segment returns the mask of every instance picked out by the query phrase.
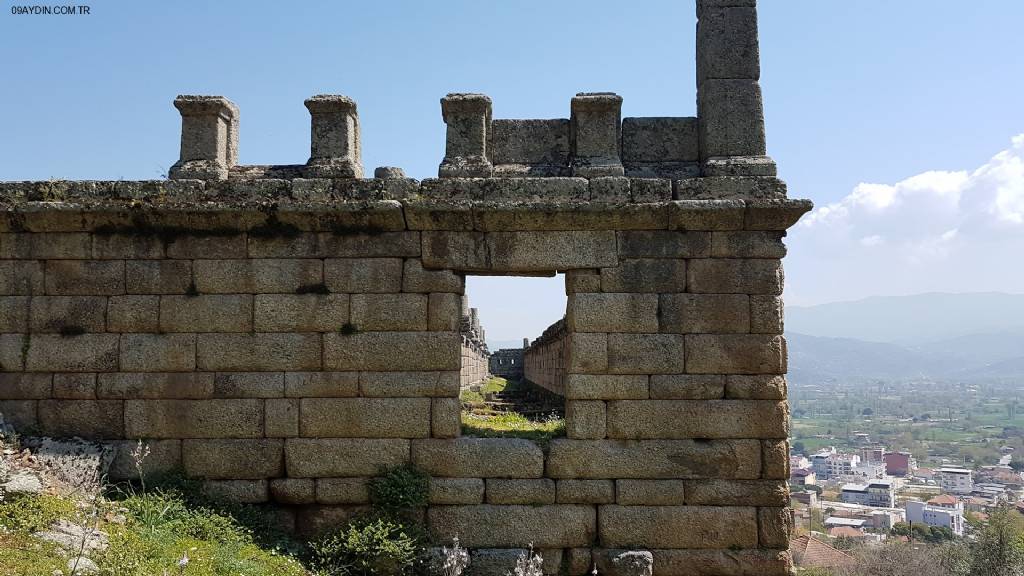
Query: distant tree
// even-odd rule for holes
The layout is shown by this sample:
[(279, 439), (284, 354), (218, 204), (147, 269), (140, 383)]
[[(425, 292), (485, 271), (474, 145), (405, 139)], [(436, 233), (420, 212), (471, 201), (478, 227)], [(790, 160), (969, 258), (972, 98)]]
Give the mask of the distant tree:
[(795, 453), (802, 454), (806, 454), (806, 448), (805, 444), (801, 441), (797, 441), (793, 443), (792, 448)]
[(865, 416), (872, 416), (874, 413), (873, 409), (869, 407), (863, 409), (861, 413)]
[(1019, 576), (1024, 573), (1024, 535), (1016, 525), (1010, 514), (1017, 514), (1008, 506), (1003, 506), (991, 512), (988, 521), (978, 533), (976, 538), (970, 547), (970, 576)]
[(1020, 460), (1011, 460), (1010, 465), (1011, 469), (1018, 472), (1024, 471), (1024, 461)]

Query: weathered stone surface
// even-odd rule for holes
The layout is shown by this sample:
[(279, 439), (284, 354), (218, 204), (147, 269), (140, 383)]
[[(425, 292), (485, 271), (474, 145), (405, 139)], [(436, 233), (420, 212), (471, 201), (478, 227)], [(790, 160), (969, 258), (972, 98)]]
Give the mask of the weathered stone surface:
[(616, 483), (616, 502), (621, 505), (644, 505), (667, 506), (683, 505), (687, 503), (686, 498), (685, 482), (681, 480), (661, 479), (618, 479)]
[(118, 400), (40, 400), (38, 404), (38, 426), (42, 435), (56, 437), (67, 437), (78, 436), (89, 439), (115, 439), (124, 437), (125, 431), (124, 404)]
[(701, 400), (720, 399), (724, 397), (725, 383), (725, 376), (719, 375), (699, 375), (676, 374), (672, 375), (652, 375), (650, 383), (650, 398), (656, 400)]
[(682, 291), (686, 285), (687, 271), (687, 261), (680, 259), (625, 259), (619, 262), (619, 266), (612, 268), (605, 268), (601, 270), (601, 284), (603, 292), (623, 292), (644, 293), (675, 292)]
[(26, 296), (5, 296), (0, 298), (0, 332), (13, 333), (28, 333), (30, 304), (30, 299)]
[(158, 332), (159, 325), (160, 296), (152, 295), (127, 295), (123, 296), (110, 296), (107, 308), (107, 330), (111, 332), (132, 333)]
[(44, 293), (44, 280), (43, 263), (38, 261), (20, 261), (0, 260), (0, 294), (9, 295), (19, 295), (40, 294)]
[(500, 271), (505, 272), (527, 272), (615, 266), (617, 262), (615, 233), (611, 231), (532, 231), (528, 232), (499, 232), (485, 233), (453, 232), (447, 233), (423, 232), (423, 265), (429, 268), (473, 272)]
[(227, 259), (223, 260), (194, 260), (195, 287), (201, 293), (224, 294), (246, 293), (250, 294), (295, 293), (304, 287), (319, 285), (324, 282), (323, 271), (324, 267), (319, 260), (288, 259)]
[[(401, 371), (460, 370), (460, 335), (456, 332), (358, 332), (353, 334), (324, 333), (324, 367), (333, 370), (360, 370), (377, 371), (392, 370)], [(379, 354), (383, 350), (389, 350), (388, 354)]]
[(212, 295), (180, 296), (168, 295), (160, 298), (160, 331), (165, 332), (251, 332), (253, 328), (253, 297), (249, 295)]
[(300, 401), (296, 399), (268, 399), (265, 403), (265, 436), (270, 437), (297, 437), (300, 433), (299, 417)]
[(568, 338), (568, 353), (567, 370), (571, 373), (600, 373), (608, 370), (608, 335), (601, 333), (571, 333)]
[(789, 552), (784, 550), (701, 550), (660, 549), (651, 551), (654, 556), (654, 576), (676, 576), (680, 574), (708, 576), (791, 576), (792, 565)]
[(582, 504), (605, 504), (615, 502), (615, 483), (611, 480), (586, 480), (562, 479), (557, 481), (556, 490), (556, 501), (561, 504), (571, 503)]
[(246, 235), (234, 235), (201, 236), (193, 235), (177, 236), (167, 242), (167, 258), (182, 259), (222, 259), (243, 258), (247, 257), (247, 248)]
[[(142, 451), (148, 451), (148, 455), (142, 460), (142, 473), (149, 477), (172, 472), (182, 468), (181, 440), (173, 439), (169, 440), (148, 440), (142, 441)], [(138, 479), (139, 474), (134, 453), (139, 452), (139, 440), (128, 440), (115, 443), (115, 455), (108, 472), (108, 478), (113, 481), (121, 481)]]
[(600, 292), (600, 275), (598, 270), (590, 269), (580, 269), (576, 270), (568, 270), (564, 273), (566, 285), (566, 295), (578, 293), (595, 293)]
[(268, 480), (208, 480), (203, 483), (203, 495), (210, 499), (241, 504), (256, 504), (268, 501)]
[(89, 234), (79, 233), (5, 233), (0, 235), (0, 259), (85, 259), (90, 257), (91, 249), (91, 239)]
[(785, 257), (787, 249), (783, 243), (784, 232), (767, 231), (718, 231), (712, 233), (711, 256), (715, 258), (755, 258), (778, 259)]
[(598, 400), (573, 400), (566, 402), (566, 434), (569, 438), (586, 439), (600, 439), (606, 436), (606, 403)]
[(608, 372), (615, 374), (667, 374), (685, 372), (684, 336), (675, 334), (608, 334)]
[(762, 506), (774, 506), (783, 507), (789, 504), (789, 493), (788, 484), (784, 481), (752, 480), (717, 480), (695, 480), (686, 482), (686, 503), (690, 505)]
[(429, 295), (428, 310), (428, 323), (430, 331), (456, 331), (460, 330), (462, 295), (451, 293), (433, 293)]
[(598, 332), (611, 333), (626, 332), (649, 333), (658, 331), (658, 296), (653, 294), (601, 294), (579, 293), (569, 295), (568, 300), (566, 318), (569, 329), (575, 332)]
[(0, 400), (0, 414), (3, 414), (5, 423), (13, 427), (17, 430), (35, 429), (38, 428), (38, 420), (37, 413), (38, 401), (34, 400)]
[(688, 261), (687, 291), (694, 293), (745, 294), (755, 294), (780, 295), (783, 287), (783, 271), (780, 261), (767, 259), (696, 259)]
[(686, 334), (686, 372), (697, 374), (784, 374), (787, 370), (787, 352), (784, 338), (780, 336), (745, 334)]
[(618, 247), (620, 258), (666, 258), (670, 259), (693, 258), (705, 258), (710, 256), (711, 240), (711, 234), (707, 232), (683, 231), (644, 230), (646, 231), (624, 231), (618, 233)]
[(464, 278), (448, 270), (425, 270), (422, 265), (422, 260), (415, 258), (405, 259), (402, 281), (402, 291), (410, 293), (450, 293), (461, 294), (464, 289)]
[[(789, 547), (790, 536), (794, 526), (792, 511), (784, 507), (777, 507), (773, 508), (758, 508), (758, 525), (759, 543), (762, 548), (785, 549)], [(788, 496), (786, 502), (788, 503)]]
[(112, 295), (125, 293), (125, 263), (121, 261), (79, 260), (48, 260), (45, 265), (46, 293), (53, 295)]
[(279, 372), (222, 372), (216, 374), (214, 379), (213, 396), (219, 398), (279, 398), (284, 396), (284, 375)]
[[(144, 260), (137, 260), (124, 263), (117, 262), (124, 266), (124, 280), (128, 294), (182, 294), (193, 292), (192, 265), (191, 261)], [(112, 293), (123, 293), (122, 291)]]
[(362, 477), (379, 475), (385, 469), (409, 462), (409, 440), (400, 439), (316, 439), (297, 438), (285, 440), (285, 456), (288, 477), (299, 478), (343, 477)]
[(182, 445), (182, 453), (185, 473), (190, 476), (211, 479), (259, 479), (279, 476), (283, 474), (283, 441), (267, 439), (249, 440), (222, 439), (210, 440), (193, 440), (185, 439)]
[[(351, 299), (351, 322), (358, 330), (367, 331), (426, 331), (428, 327), (428, 296), (423, 294), (352, 294)], [(454, 331), (458, 327), (449, 329)]]
[[(758, 539), (756, 527), (756, 509), (751, 507), (665, 506), (632, 506), (606, 505), (601, 507), (599, 517), (599, 535), (601, 546), (627, 548), (641, 547), (664, 548), (756, 548)], [(686, 530), (669, 530), (668, 526), (685, 526)]]
[(699, 17), (697, 39), (698, 45), (697, 58), (698, 76), (700, 80), (719, 78), (743, 78), (756, 80), (760, 78), (760, 72), (757, 11), (754, 6), (744, 6), (735, 2), (720, 6), (705, 2), (698, 7)]
[(278, 478), (270, 480), (269, 487), (271, 499), (280, 504), (296, 505), (311, 504), (316, 501), (315, 480), (308, 478)]
[(126, 435), (131, 438), (255, 438), (263, 436), (263, 401), (252, 399), (227, 400), (223, 399), (201, 400), (127, 400), (124, 404), (124, 415)]
[(45, 373), (38, 374), (26, 373), (0, 373), (0, 389), (5, 400), (37, 399), (44, 399), (51, 398), (52, 392), (53, 375)]
[(674, 294), (660, 294), (659, 313), (660, 331), (670, 333), (750, 333), (750, 311), (749, 296), (742, 294)]
[(196, 334), (123, 334), (120, 340), (120, 369), (128, 371), (189, 371), (196, 369)]
[(809, 200), (785, 199), (777, 198), (775, 199), (761, 199), (748, 201), (745, 216), (745, 228), (749, 230), (786, 230), (795, 224), (803, 214), (813, 209), (813, 203)]
[(698, 106), (701, 123), (701, 137), (702, 158), (729, 156), (763, 156), (766, 150), (762, 96), (760, 86), (756, 80), (740, 79), (704, 79), (698, 91)]
[[(105, 332), (105, 323), (106, 297), (75, 296), (38, 296), (31, 299), (29, 325), (33, 333), (60, 333)], [(26, 330), (10, 330), (21, 333)]]
[(422, 438), (430, 436), (430, 399), (424, 398), (318, 398), (300, 400), (300, 434), (305, 437), (397, 438)]
[[(53, 374), (53, 397), (57, 399), (83, 399), (88, 400), (97, 398), (97, 375), (88, 373), (69, 373), (65, 374)], [(2, 376), (0, 376), (0, 388), (5, 388)], [(9, 397), (11, 395), (5, 391), (5, 396)]]
[(609, 402), (607, 416), (608, 437), (613, 438), (640, 439), (674, 438), (786, 438), (788, 434), (788, 409), (785, 402), (742, 400), (663, 400), (639, 401), (627, 400)]
[(566, 389), (565, 398), (569, 400), (610, 400), (645, 399), (649, 398), (648, 389), (648, 375), (607, 375), (571, 374), (566, 376)]
[[(12, 344), (17, 345), (20, 353), (24, 358), (25, 370), (32, 371), (94, 372), (116, 370), (118, 365), (118, 334), (86, 334), (75, 336), (67, 336), (44, 334), (36, 334), (28, 338), (16, 337), (16, 343), (12, 338)], [(3, 361), (5, 366), (9, 366), (8, 361)]]
[[(589, 546), (596, 536), (596, 510), (591, 506), (569, 505), (537, 506), (508, 506), (480, 505), (476, 506), (445, 506), (431, 507), (428, 511), (428, 523), (431, 534), (436, 541), (450, 541), (452, 537), (459, 536), (461, 545), (471, 548), (504, 547), (524, 547), (532, 543), (536, 547)], [(466, 526), (473, 526), (474, 530), (466, 531)]]
[(328, 506), (319, 505), (315, 506), (305, 506), (297, 510), (296, 527), (298, 534), (307, 538), (313, 538), (323, 534), (329, 530), (333, 530), (343, 527), (350, 521), (358, 516), (366, 514), (371, 511), (371, 507), (366, 505), (342, 505)]
[(643, 441), (554, 439), (551, 444), (547, 465), (547, 476), (555, 478), (720, 478), (755, 479), (759, 477), (761, 472), (760, 443), (755, 440), (710, 441), (696, 440), (655, 440)]
[[(7, 371), (23, 371), (25, 367), (31, 344), (31, 335), (27, 334), (0, 334), (0, 369)], [(113, 354), (114, 361), (116, 364), (116, 350)]]
[(480, 504), (484, 501), (485, 487), (484, 480), (479, 478), (430, 478), (428, 502), (432, 505)]
[[(442, 371), (422, 371), (418, 372), (359, 372), (359, 395), (367, 397), (457, 397), (459, 392), (459, 376), (458, 372)], [(343, 376), (356, 375), (353, 373), (334, 373)], [(316, 396), (320, 394), (302, 394), (310, 396)]]
[(654, 560), (652, 552), (644, 550), (616, 550), (595, 550), (593, 556), (596, 569), (600, 573), (615, 576), (652, 576)]
[(164, 244), (160, 237), (155, 235), (115, 234), (94, 234), (93, 239), (92, 253), (94, 259), (112, 259), (116, 260), (129, 259), (160, 259), (164, 257)]
[(269, 333), (239, 334), (226, 333), (222, 334), (198, 334), (196, 363), (199, 369), (225, 371), (315, 370), (321, 367), (320, 335), (305, 333)]
[(786, 377), (782, 375), (728, 375), (726, 379), (726, 397), (737, 399), (773, 400), (785, 400), (787, 390)]
[(461, 407), (461, 403), (457, 397), (455, 398), (433, 398), (431, 401), (431, 436), (437, 438), (453, 438), (459, 436), (461, 429), (461, 418), (460, 413)]
[(763, 470), (762, 477), (766, 479), (786, 480), (790, 477), (789, 450), (788, 440), (762, 440), (763, 454)]
[(784, 330), (783, 315), (783, 300), (777, 296), (750, 296), (751, 333), (782, 334)]
[(317, 478), (316, 483), (316, 501), (321, 504), (364, 504), (369, 502), (368, 478)]
[(395, 258), (362, 258), (358, 259), (328, 259), (324, 261), (324, 282), (331, 292), (366, 293), (394, 293), (401, 292), (403, 260)]
[(568, 576), (582, 576), (585, 574), (590, 574), (593, 566), (591, 548), (571, 548), (565, 549), (564, 560)]
[(203, 399), (212, 397), (214, 390), (214, 375), (209, 373), (179, 372), (177, 373), (107, 373), (99, 374), (95, 390), (97, 397), (104, 399)]
[(555, 481), (550, 479), (505, 479), (491, 478), (486, 480), (486, 500), (488, 504), (517, 504), (528, 505), (551, 504), (555, 503), (556, 490)]
[(351, 397), (358, 396), (360, 390), (359, 373), (355, 372), (290, 372), (285, 374), (285, 396), (294, 398), (315, 397)]
[(543, 475), (544, 463), (543, 453), (535, 443), (522, 439), (500, 438), (473, 438), (464, 437), (453, 439), (436, 439), (414, 440), (412, 444), (412, 462), (424, 472), (437, 477), (518, 478), (539, 478)]

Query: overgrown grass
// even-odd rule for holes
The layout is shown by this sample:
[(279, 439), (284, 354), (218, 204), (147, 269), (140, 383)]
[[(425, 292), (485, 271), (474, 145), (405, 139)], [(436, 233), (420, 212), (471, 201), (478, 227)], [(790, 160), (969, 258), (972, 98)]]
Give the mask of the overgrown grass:
[(509, 383), (506, 379), (499, 377), (492, 377), (481, 385), (479, 391), (465, 390), (460, 395), (460, 400), (464, 403), (479, 404), (484, 402), (486, 394), (493, 393), (499, 393), (505, 390)]
[(514, 412), (505, 412), (492, 415), (478, 415), (462, 412), (462, 431), (464, 435), (482, 437), (500, 437), (525, 438), (536, 442), (542, 446), (546, 446), (553, 438), (565, 435), (565, 420), (557, 417), (550, 417), (539, 421), (531, 420), (521, 414)]

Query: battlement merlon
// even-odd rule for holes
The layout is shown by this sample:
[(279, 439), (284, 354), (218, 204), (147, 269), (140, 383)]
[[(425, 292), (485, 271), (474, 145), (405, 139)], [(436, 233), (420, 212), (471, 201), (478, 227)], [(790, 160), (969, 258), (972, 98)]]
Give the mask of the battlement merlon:
[(169, 174), (171, 179), (227, 179), (228, 171), (238, 163), (238, 143), (239, 109), (233, 102), (222, 96), (180, 95), (174, 100), (174, 105), (180, 112), (182, 120), (180, 155), (178, 162), (171, 167)]
[(343, 95), (316, 95), (303, 102), (311, 114), (311, 153), (304, 172), (307, 177), (324, 178), (360, 178), (364, 175), (361, 160), (361, 148), (358, 115), (355, 101)]

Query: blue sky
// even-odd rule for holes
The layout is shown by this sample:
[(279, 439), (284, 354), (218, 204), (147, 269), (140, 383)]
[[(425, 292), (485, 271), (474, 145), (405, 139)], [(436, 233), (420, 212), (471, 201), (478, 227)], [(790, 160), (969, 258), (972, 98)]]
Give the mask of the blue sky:
[[(437, 100), (449, 91), (480, 91), (493, 97), (495, 117), (565, 117), (575, 91), (612, 90), (624, 96), (623, 115), (692, 115), (695, 111), (693, 1), (681, 0), (626, 4), (608, 1), (518, 2), (443, 1), (277, 2), (156, 2), (89, 0), (90, 16), (14, 16), (6, 4), (0, 15), (0, 45), (4, 58), (0, 98), (0, 180), (60, 178), (158, 178), (177, 157), (179, 117), (170, 102), (177, 93), (224, 94), (240, 105), (242, 163), (302, 163), (308, 157), (309, 121), (302, 99), (315, 93), (344, 93), (359, 102), (365, 168), (396, 164), (415, 177), (432, 177), (443, 153), (444, 129)], [(788, 296), (798, 304), (931, 289), (1024, 291), (1024, 272), (992, 272), (1000, 260), (997, 247), (1019, 243), (1024, 226), (1012, 225), (1019, 204), (1017, 170), (1023, 151), (1011, 141), (1024, 131), (1024, 71), (1019, 26), (1024, 19), (1024, 3), (1014, 0), (959, 1), (949, 0), (761, 0), (762, 71), (769, 146), (792, 195), (842, 207), (791, 234)], [(560, 315), (560, 283), (548, 280), (547, 289), (505, 280), (471, 283), (471, 292), (495, 338), (512, 339), (524, 331), (533, 333)], [(991, 213), (1001, 189), (1009, 227), (995, 234), (961, 205), (939, 229), (915, 230), (913, 238), (898, 238), (897, 225), (875, 230), (879, 209), (910, 220), (949, 197), (948, 187), (960, 187), (957, 198), (975, 195), (974, 213)], [(971, 251), (951, 252), (909, 275), (898, 258), (874, 270), (872, 247), (892, 256), (895, 245), (923, 244), (942, 236), (971, 244)], [(553, 301), (525, 319), (519, 306), (497, 307), (514, 284), (527, 302)], [(916, 193), (914, 176), (939, 171), (931, 193)], [(948, 275), (963, 264), (979, 267), (960, 279)], [(976, 178), (1001, 152), (1011, 156)], [(862, 194), (855, 193), (862, 183), (886, 186)], [(987, 232), (970, 236), (964, 218)], [(821, 238), (836, 229), (847, 230), (848, 238)], [(989, 196), (969, 191), (988, 186)], [(878, 203), (876, 195), (898, 200)]]

